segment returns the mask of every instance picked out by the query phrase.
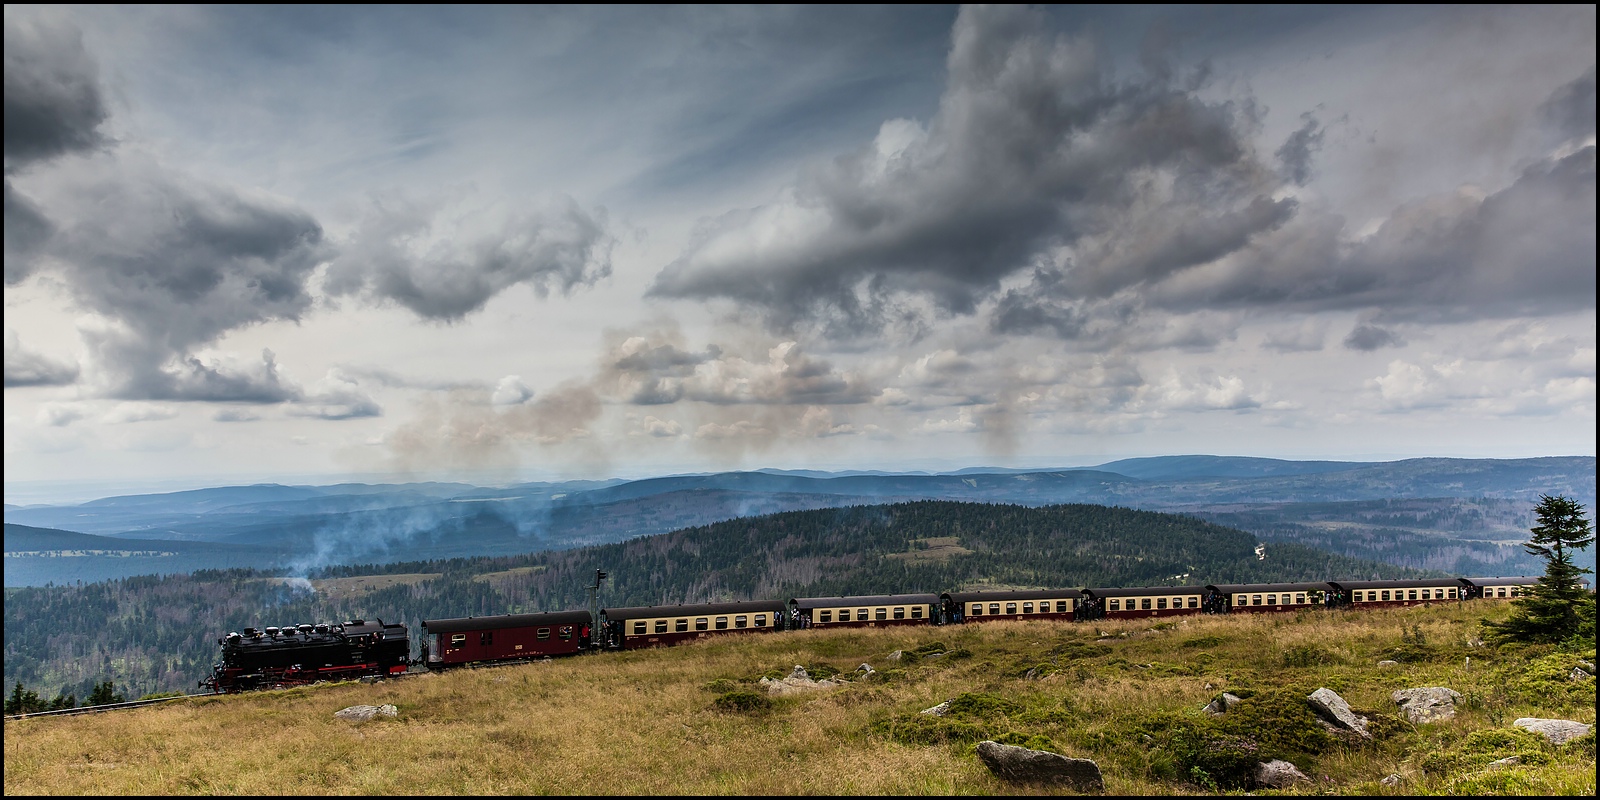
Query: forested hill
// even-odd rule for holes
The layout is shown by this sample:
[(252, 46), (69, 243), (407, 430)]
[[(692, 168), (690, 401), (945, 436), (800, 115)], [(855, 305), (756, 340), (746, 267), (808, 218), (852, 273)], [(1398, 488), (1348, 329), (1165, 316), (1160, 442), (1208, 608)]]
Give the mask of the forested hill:
[(1379, 578), (1418, 574), (1404, 568), (1340, 556), (1289, 543), (1268, 543), (1262, 560), (1253, 535), (1184, 516), (1091, 505), (1030, 507), (921, 500), (902, 504), (788, 512), (725, 522), (588, 548), (510, 556), (328, 568), (307, 581), (256, 570), (199, 571), (191, 575), (131, 578), (61, 587), (8, 589), (5, 606), (3, 677), (7, 686), (18, 680), (47, 698), (65, 690), (84, 694), (98, 681), (112, 679), (130, 696), (191, 688), (215, 659), (217, 636), (245, 627), (373, 618), (403, 622), (415, 633), (424, 619), (584, 608), (595, 568), (611, 574), (599, 593), (603, 607), (740, 599), (786, 599), (799, 596), (943, 591), (992, 587), (1068, 587)]
[(617, 606), (732, 599), (939, 591), (993, 587), (1066, 587), (1161, 585), (1394, 577), (1419, 573), (1390, 565), (1345, 557), (1289, 543), (1269, 544), (1262, 559), (1253, 535), (1181, 515), (1081, 504), (1041, 507), (933, 501), (790, 512), (733, 520), (620, 543), (539, 555), (532, 559), (546, 568), (533, 577), (530, 601), (549, 607), (578, 603), (581, 598), (566, 587), (582, 587), (593, 568), (607, 569), (615, 582), (605, 588), (604, 602)]

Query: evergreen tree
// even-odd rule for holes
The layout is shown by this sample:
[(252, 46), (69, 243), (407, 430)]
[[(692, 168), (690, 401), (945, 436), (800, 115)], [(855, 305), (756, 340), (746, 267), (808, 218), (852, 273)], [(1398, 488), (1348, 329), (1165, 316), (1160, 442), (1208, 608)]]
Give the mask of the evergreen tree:
[(1523, 546), (1527, 552), (1546, 560), (1546, 571), (1537, 584), (1514, 602), (1511, 617), (1502, 623), (1485, 623), (1489, 635), (1498, 642), (1559, 643), (1574, 638), (1587, 638), (1587, 646), (1593, 647), (1595, 631), (1594, 598), (1580, 583), (1581, 576), (1592, 572), (1573, 564), (1573, 551), (1587, 548), (1594, 540), (1592, 527), (1582, 505), (1566, 497), (1542, 495), (1536, 510), (1537, 523), (1531, 530), (1531, 540)]
[(26, 714), (45, 710), (45, 704), (35, 691), (25, 690), (20, 680), (18, 680), (11, 695), (4, 701), (4, 714)]
[(114, 704), (126, 702), (125, 696), (114, 691), (113, 681), (109, 680), (102, 683), (96, 683), (85, 704), (87, 706), (96, 706)]

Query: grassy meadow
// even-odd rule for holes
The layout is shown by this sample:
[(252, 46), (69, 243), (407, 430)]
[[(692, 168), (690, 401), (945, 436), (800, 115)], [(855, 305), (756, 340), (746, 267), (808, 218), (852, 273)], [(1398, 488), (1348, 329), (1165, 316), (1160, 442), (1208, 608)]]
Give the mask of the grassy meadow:
[[(1525, 715), (1595, 722), (1595, 683), (1567, 679), (1580, 655), (1543, 648), (1497, 648), (1477, 643), (1480, 617), (1504, 617), (1506, 607), (1477, 602), (1427, 608), (1087, 623), (1003, 622), (958, 627), (811, 631), (727, 638), (688, 646), (418, 676), (372, 684), (350, 683), (184, 701), (120, 713), (5, 721), (5, 794), (729, 794), (1054, 794), (1066, 790), (1008, 784), (992, 776), (974, 755), (975, 742), (993, 739), (1097, 760), (1111, 795), (1242, 793), (1241, 765), (1274, 756), (1289, 759), (1313, 779), (1283, 794), (1594, 794), (1595, 735), (1556, 748), (1510, 724)], [(1302, 698), (1322, 685), (1335, 690), (1372, 721), (1373, 741), (1355, 744), (1330, 735), (1310, 716)], [(1388, 696), (1394, 689), (1445, 685), (1464, 695), (1455, 719), (1420, 727), (1404, 722)], [(755, 682), (805, 664), (815, 677), (851, 672), (865, 662), (878, 673), (841, 687), (769, 699)], [(356, 704), (397, 705), (399, 717), (350, 724), (333, 713)], [(1225, 689), (1246, 698), (1225, 717), (1211, 718), (1199, 709)], [(946, 717), (918, 712), (953, 700)], [(1491, 762), (1514, 754), (1521, 764), (1492, 767)]]

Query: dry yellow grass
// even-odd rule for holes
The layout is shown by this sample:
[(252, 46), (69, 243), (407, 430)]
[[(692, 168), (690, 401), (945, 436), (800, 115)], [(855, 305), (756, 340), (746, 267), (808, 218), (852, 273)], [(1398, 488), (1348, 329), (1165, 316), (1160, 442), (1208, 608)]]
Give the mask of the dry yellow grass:
[[(6, 794), (664, 794), (757, 795), (848, 794), (1053, 794), (1061, 791), (999, 782), (976, 759), (970, 743), (907, 744), (883, 733), (885, 721), (916, 719), (919, 711), (963, 693), (989, 692), (1030, 709), (1007, 724), (1052, 737), (1063, 753), (1098, 759), (1112, 794), (1203, 794), (1193, 783), (1162, 777), (1154, 753), (1132, 732), (1154, 713), (1193, 714), (1222, 687), (1334, 682), (1356, 708), (1393, 710), (1387, 694), (1400, 685), (1451, 685), (1464, 693), (1489, 691), (1496, 666), (1515, 659), (1480, 647), (1470, 669), (1439, 659), (1381, 672), (1371, 665), (1410, 626), (1420, 626), (1431, 642), (1458, 641), (1484, 610), (1460, 607), (1367, 613), (1185, 618), (1177, 622), (1004, 622), (962, 627), (808, 631), (726, 639), (670, 649), (592, 655), (532, 664), (424, 675), (374, 684), (344, 684), (187, 701), (126, 712), (5, 722)], [(1419, 732), (1399, 732), (1383, 747), (1334, 750), (1307, 766), (1318, 782), (1305, 792), (1433, 792), (1445, 785), (1417, 770), (1415, 749), (1521, 716), (1564, 716), (1594, 722), (1594, 708), (1519, 698), (1467, 707), (1456, 720)], [(718, 711), (719, 678), (749, 689), (761, 673), (821, 662), (847, 673), (864, 662), (890, 677), (778, 700), (762, 714)], [(1579, 793), (1595, 788), (1591, 754), (1563, 756), (1534, 775), (1548, 791)], [(936, 641), (973, 655), (905, 665), (886, 656)], [(399, 707), (399, 718), (351, 724), (332, 715), (348, 705), (389, 703)], [(1283, 652), (1308, 645), (1334, 655), (1325, 667), (1284, 668)], [(1089, 647), (1104, 633), (1104, 656), (1057, 658), (1063, 647)], [(1057, 671), (1042, 678), (1023, 677), (1027, 666), (1053, 662)], [(1407, 777), (1396, 791), (1375, 782), (1392, 771)]]

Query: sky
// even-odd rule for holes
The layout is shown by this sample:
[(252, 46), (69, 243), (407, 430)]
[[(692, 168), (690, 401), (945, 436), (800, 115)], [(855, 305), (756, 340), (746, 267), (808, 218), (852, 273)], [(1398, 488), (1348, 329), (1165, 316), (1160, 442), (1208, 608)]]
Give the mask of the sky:
[(244, 481), (545, 480), (765, 468), (902, 470), (1090, 465), (1124, 457), (1202, 453), (1300, 459), (1593, 455), (1595, 451), (1595, 7), (335, 7), (5, 6), (5, 482), (8, 502), (42, 486), (194, 487)]

